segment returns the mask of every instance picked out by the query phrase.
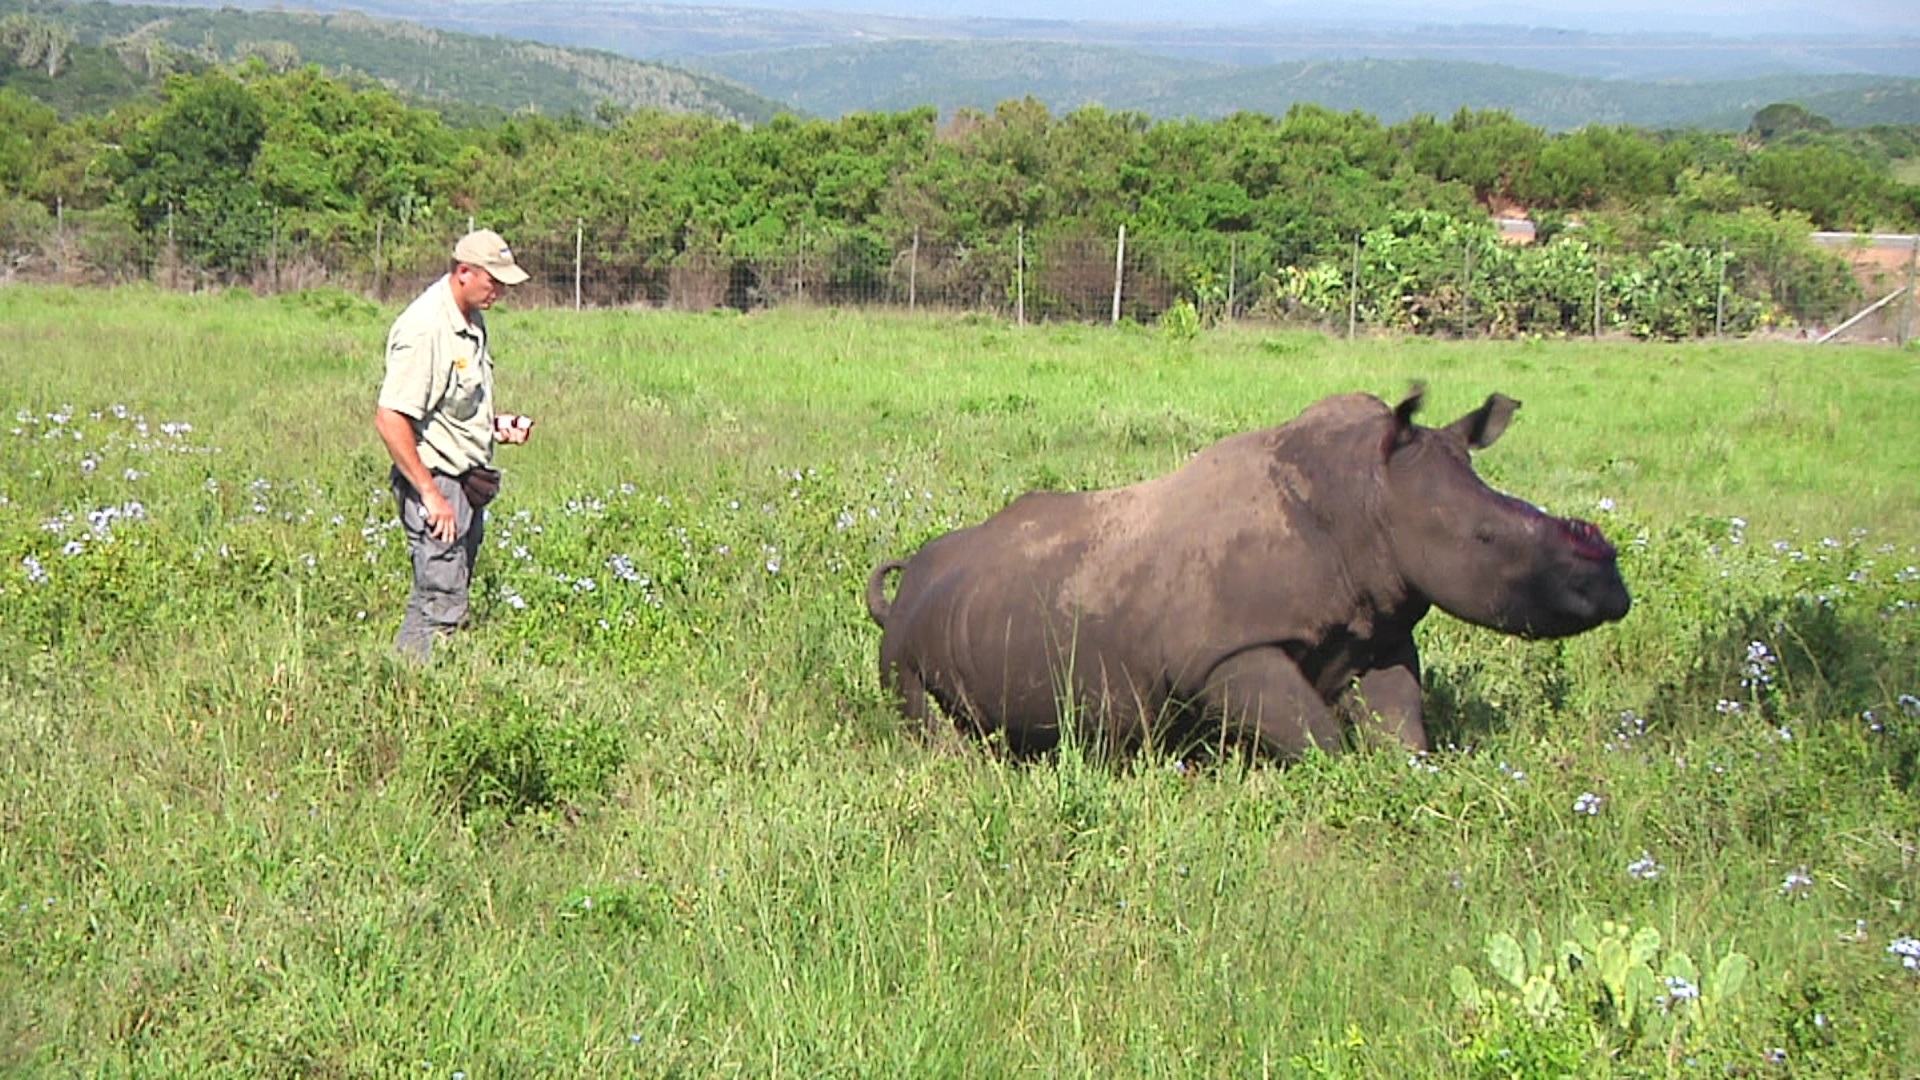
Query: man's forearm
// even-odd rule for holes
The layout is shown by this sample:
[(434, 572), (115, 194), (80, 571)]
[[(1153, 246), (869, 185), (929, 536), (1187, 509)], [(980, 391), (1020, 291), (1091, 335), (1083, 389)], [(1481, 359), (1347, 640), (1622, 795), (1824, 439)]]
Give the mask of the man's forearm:
[(418, 491), (423, 492), (432, 488), (432, 475), (419, 454), (412, 419), (393, 409), (378, 408), (375, 426), (395, 465), (406, 480)]

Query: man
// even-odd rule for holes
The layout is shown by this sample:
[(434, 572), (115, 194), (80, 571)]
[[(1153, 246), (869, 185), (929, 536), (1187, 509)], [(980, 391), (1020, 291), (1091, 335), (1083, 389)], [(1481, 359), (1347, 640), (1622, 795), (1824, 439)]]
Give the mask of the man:
[(390, 476), (412, 557), (414, 586), (395, 643), (399, 653), (425, 662), (436, 638), (451, 634), (466, 617), (473, 564), (484, 538), (484, 505), (498, 489), (499, 473), (491, 468), (495, 443), (522, 444), (530, 437), (530, 420), (496, 412), (488, 335), (483, 314), (507, 288), (529, 279), (500, 235), (485, 229), (468, 233), (454, 246), (450, 271), (425, 290), (392, 324), (386, 346), (385, 373), (378, 400), (375, 427), (394, 463)]

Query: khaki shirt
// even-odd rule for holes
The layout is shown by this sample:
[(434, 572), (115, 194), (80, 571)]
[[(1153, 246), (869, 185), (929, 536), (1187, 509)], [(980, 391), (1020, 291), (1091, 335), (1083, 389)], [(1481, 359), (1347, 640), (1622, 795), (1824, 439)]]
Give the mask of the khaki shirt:
[(430, 470), (456, 476), (473, 467), (492, 463), (494, 410), (492, 368), (483, 314), (475, 310), (471, 325), (456, 304), (449, 279), (444, 276), (420, 295), (392, 324), (386, 345), (385, 374), (378, 400), (378, 405), (412, 418), (421, 460)]

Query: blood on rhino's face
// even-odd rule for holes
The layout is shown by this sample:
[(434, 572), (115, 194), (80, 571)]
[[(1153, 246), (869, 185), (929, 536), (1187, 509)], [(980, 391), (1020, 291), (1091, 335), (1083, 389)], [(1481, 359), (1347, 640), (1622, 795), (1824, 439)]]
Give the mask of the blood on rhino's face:
[(1474, 473), (1468, 452), (1490, 445), (1504, 429), (1518, 403), (1495, 394), (1484, 406), (1443, 429), (1419, 428), (1409, 422), (1418, 394), (1396, 410), (1396, 428), (1385, 445), (1389, 541), (1401, 573), (1410, 585), (1444, 611), (1470, 622), (1528, 638), (1555, 638), (1573, 635), (1625, 616), (1632, 603), (1612, 546), (1591, 522), (1550, 515), (1528, 503), (1493, 490)]

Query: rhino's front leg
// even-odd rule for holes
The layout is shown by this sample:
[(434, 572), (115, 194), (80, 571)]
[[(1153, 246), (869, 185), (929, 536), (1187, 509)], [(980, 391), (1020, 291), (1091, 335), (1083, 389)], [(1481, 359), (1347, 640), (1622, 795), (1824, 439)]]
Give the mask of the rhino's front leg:
[(1200, 696), (1208, 714), (1220, 716), (1226, 741), (1233, 743), (1256, 741), (1262, 750), (1291, 760), (1315, 746), (1328, 753), (1339, 753), (1342, 744), (1340, 722), (1332, 709), (1324, 702), (1290, 656), (1282, 648), (1270, 646), (1240, 652), (1217, 666), (1209, 676)]
[(1418, 751), (1428, 751), (1429, 745), (1424, 725), (1422, 694), (1417, 658), (1410, 651), (1400, 663), (1374, 669), (1361, 675), (1348, 695), (1356, 728), (1363, 743), (1370, 746), (1399, 745)]

